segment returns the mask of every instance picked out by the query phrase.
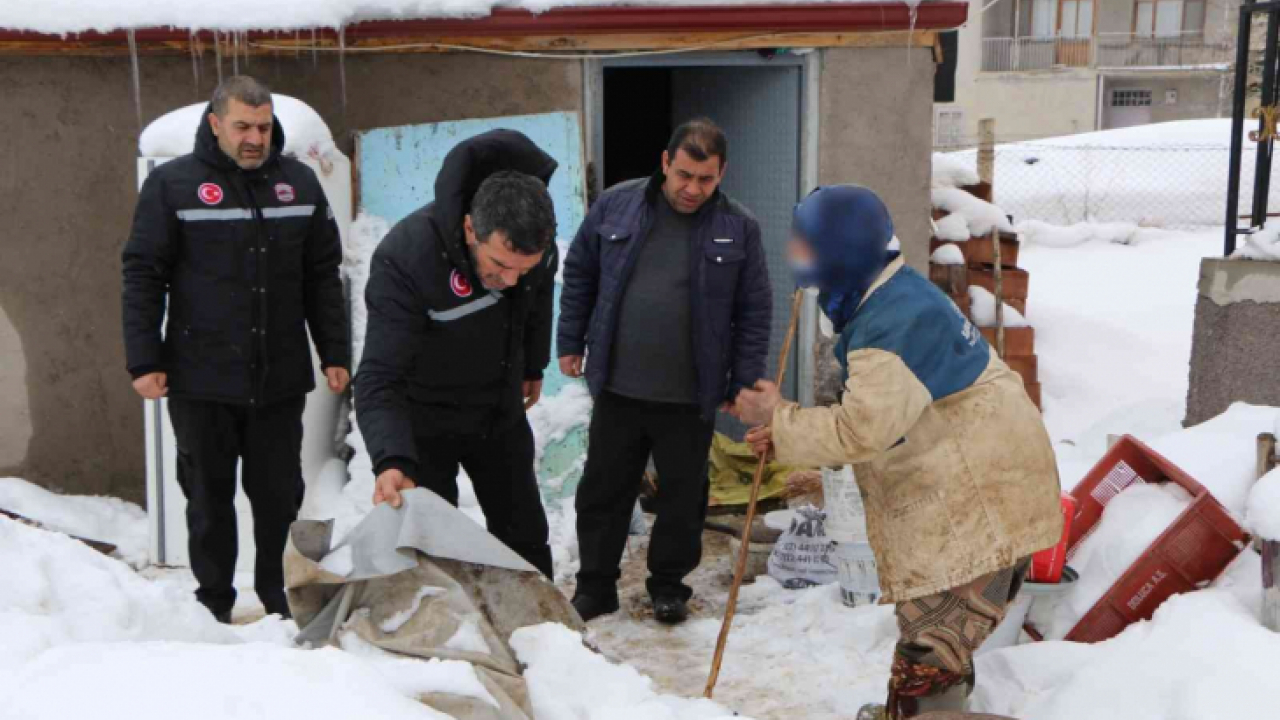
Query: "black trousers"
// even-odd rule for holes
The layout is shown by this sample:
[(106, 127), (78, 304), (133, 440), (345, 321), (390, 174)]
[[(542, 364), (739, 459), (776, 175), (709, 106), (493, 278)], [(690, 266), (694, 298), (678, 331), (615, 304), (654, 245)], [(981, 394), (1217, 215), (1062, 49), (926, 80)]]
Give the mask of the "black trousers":
[(459, 466), (466, 471), (471, 480), (481, 508), (485, 515), (489, 532), (513, 550), (549, 578), (554, 577), (551, 551), (548, 544), (549, 528), (534, 469), (535, 455), (533, 435), (527, 419), (522, 415), (517, 421), (498, 424), (493, 432), (481, 434), (450, 435), (444, 434), (416, 435), (415, 442), (419, 458), (416, 484), (431, 490), (456, 506), (459, 493), (457, 482)]
[(648, 459), (652, 453), (657, 472), (656, 521), (652, 531), (648, 557), (648, 590), (652, 597), (677, 597), (687, 600), (693, 592), (682, 580), (701, 563), (702, 533), (708, 505), (709, 483), (707, 462), (715, 424), (702, 418), (697, 406), (636, 400), (605, 392), (596, 400), (589, 431), (588, 455), (584, 474), (576, 496), (577, 528), (581, 566), (577, 581), (580, 593), (614, 595), (631, 517)]
[(300, 464), (305, 397), (301, 396), (258, 408), (207, 401), (172, 398), (167, 403), (178, 446), (177, 470), (179, 483), (187, 499), (188, 550), (191, 566), (199, 585), (197, 599), (215, 613), (230, 611), (237, 597), (233, 584), (238, 551), (237, 519), (234, 502), (237, 488), (237, 463), (242, 463), (240, 479), (252, 508), (256, 555), (253, 587), (270, 612), (285, 608), (282, 559), (290, 525), (296, 520), (305, 489)]

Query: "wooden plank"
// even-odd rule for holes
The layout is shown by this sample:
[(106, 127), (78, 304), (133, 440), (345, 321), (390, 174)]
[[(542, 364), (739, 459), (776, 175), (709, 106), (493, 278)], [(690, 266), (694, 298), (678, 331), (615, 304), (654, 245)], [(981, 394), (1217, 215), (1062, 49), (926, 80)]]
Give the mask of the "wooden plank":
[[(786, 48), (867, 47), (935, 47), (937, 33), (930, 30), (828, 33), (781, 33), (745, 34), (738, 32), (661, 34), (623, 34), (499, 37), (466, 36), (370, 37), (356, 39), (347, 44), (348, 54), (383, 53), (430, 53), (478, 50), (513, 52), (564, 53), (693, 49), (727, 50)], [(114, 40), (38, 39), (0, 42), (0, 55), (19, 56), (111, 56), (128, 55), (127, 44)], [(312, 39), (283, 36), (277, 40), (252, 40), (242, 52), (251, 55), (291, 55), (312, 50)], [(163, 55), (190, 54), (191, 40), (158, 40), (138, 43), (139, 55)], [(318, 38), (314, 46), (324, 52), (333, 53), (338, 45), (333, 38)], [(212, 55), (213, 49), (209, 42), (199, 41), (200, 49)]]
[[(1280, 542), (1259, 538), (1257, 542), (1262, 561), (1262, 596), (1261, 619), (1263, 625), (1274, 632), (1280, 632)], [(1256, 478), (1260, 479), (1276, 467), (1276, 453), (1277, 439), (1275, 435), (1270, 433), (1262, 433), (1257, 436)]]

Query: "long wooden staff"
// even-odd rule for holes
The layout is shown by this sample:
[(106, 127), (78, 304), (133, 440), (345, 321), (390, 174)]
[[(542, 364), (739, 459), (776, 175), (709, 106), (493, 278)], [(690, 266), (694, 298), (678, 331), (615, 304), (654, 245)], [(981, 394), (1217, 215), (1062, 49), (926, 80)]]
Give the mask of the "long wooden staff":
[[(754, 475), (744, 524), (740, 539), (740, 547), (733, 579), (729, 593), (725, 612), (704, 694), (705, 698), (712, 698), (720, 670), (728, 638), (736, 611), (736, 603), (747, 565), (750, 549), (751, 530), (755, 517), (758, 498), (768, 460), (766, 456), (760, 458)], [(794, 294), (788, 331), (781, 351), (776, 378), (777, 386), (782, 386), (803, 299), (803, 290), (797, 290)]]

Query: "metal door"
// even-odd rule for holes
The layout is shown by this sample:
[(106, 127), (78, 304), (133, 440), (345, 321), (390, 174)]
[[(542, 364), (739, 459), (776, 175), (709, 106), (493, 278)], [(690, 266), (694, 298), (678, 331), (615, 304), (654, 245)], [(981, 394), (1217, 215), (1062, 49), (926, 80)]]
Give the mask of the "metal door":
[[(728, 171), (722, 186), (724, 191), (753, 211), (761, 226), (773, 291), (773, 317), (768, 372), (773, 377), (787, 328), (794, 286), (784, 258), (784, 245), (789, 235), (792, 213), (800, 191), (800, 110), (802, 77), (800, 65), (777, 67), (712, 67), (680, 68), (673, 71), (673, 125), (701, 114), (711, 118), (725, 130), (729, 140)], [(782, 393), (789, 398), (796, 398), (798, 353), (792, 352)], [(739, 438), (745, 428), (731, 418), (722, 415), (716, 429)]]

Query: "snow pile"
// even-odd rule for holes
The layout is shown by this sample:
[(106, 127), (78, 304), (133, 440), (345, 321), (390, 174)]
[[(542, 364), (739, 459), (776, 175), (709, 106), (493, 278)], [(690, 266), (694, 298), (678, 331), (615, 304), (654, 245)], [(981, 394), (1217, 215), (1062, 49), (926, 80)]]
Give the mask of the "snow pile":
[(935, 236), (941, 240), (955, 242), (964, 242), (970, 239), (969, 225), (965, 217), (959, 214), (950, 214), (935, 222)]
[[(283, 128), (285, 136), (284, 154), (295, 157), (311, 157), (324, 164), (333, 162), (340, 153), (334, 143), (330, 129), (317, 112), (305, 103), (287, 95), (273, 94), (273, 110)], [(145, 128), (139, 138), (139, 153), (145, 157), (176, 157), (193, 152), (198, 127), (206, 120), (207, 103), (197, 103), (170, 112), (156, 119)]]
[(117, 546), (117, 555), (133, 567), (140, 568), (149, 563), (149, 533), (146, 512), (136, 505), (113, 497), (71, 496), (56, 494), (19, 478), (0, 478), (0, 507), (39, 522), (49, 529), (88, 539), (104, 541)]
[[(1027, 645), (986, 655), (978, 661), (979, 686), (972, 703), (975, 710), (1038, 720), (1076, 720), (1080, 718), (1119, 718), (1139, 720), (1263, 718), (1275, 716), (1273, 667), (1280, 654), (1280, 636), (1259, 625), (1255, 605), (1243, 603), (1230, 589), (1214, 589), (1173, 597), (1158, 610), (1151, 622), (1137, 624), (1115, 639), (1095, 645), (1048, 643)], [(1259, 565), (1255, 554), (1233, 567), (1231, 572), (1253, 576), (1252, 589), (1256, 591)]]
[(930, 261), (934, 264), (943, 265), (961, 265), (965, 264), (964, 254), (959, 247), (952, 243), (948, 243), (940, 246), (932, 253)]
[(1062, 639), (1185, 509), (1190, 503), (1192, 497), (1179, 487), (1170, 483), (1157, 484), (1134, 484), (1110, 501), (1093, 533), (1078, 545), (1067, 563), (1079, 573), (1079, 579), (1057, 603), (1038, 602), (1031, 608), (1030, 621), (1049, 639)]
[(1280, 467), (1270, 472), (1256, 483), (1249, 496), (1247, 506), (1247, 518), (1250, 529), (1261, 538), (1274, 541), (1280, 541)]
[[(1221, 253), (1221, 233), (1192, 234), (1143, 229), (1132, 244), (1090, 243), (1067, 249), (1023, 242), (1018, 263), (1034, 277), (1027, 305), (1027, 319), (1035, 328), (1045, 421), (1055, 445), (1064, 488), (1070, 489), (1106, 451), (1108, 434), (1131, 433), (1145, 439), (1180, 430), (1185, 408), (1200, 259)], [(1253, 442), (1257, 432), (1235, 440)]]
[[(983, 287), (972, 285), (969, 288), (970, 304), (970, 313), (974, 323), (980, 327), (996, 327), (996, 301), (994, 295)], [(1006, 302), (1003, 309), (1003, 320), (1005, 327), (1012, 328), (1028, 327), (1028, 323), (1021, 313)]]
[(530, 686), (530, 698), (537, 720), (720, 720), (741, 717), (709, 700), (680, 698), (659, 695), (653, 688), (653, 681), (628, 666), (614, 664), (586, 649), (580, 635), (561, 625), (548, 623), (519, 630), (511, 637), (511, 644), (521, 662), (528, 666), (524, 675)]
[(351, 299), (351, 317), (353, 348), (353, 366), (357, 367), (362, 356), (368, 320), (367, 308), (364, 301), (366, 288), (369, 278), (373, 254), (392, 226), (386, 219), (361, 212), (352, 222), (346, 246), (342, 272), (347, 280)]
[(4, 679), (51, 648), (69, 643), (110, 642), (167, 640), (212, 643), (236, 643), (238, 637), (219, 623), (188, 594), (144, 580), (124, 564), (63, 535), (32, 528), (0, 516), (0, 567), (3, 571), (0, 593), (0, 691)]
[(1246, 237), (1244, 244), (1239, 246), (1232, 256), (1232, 258), (1270, 261), (1280, 261), (1280, 220), (1274, 219), (1267, 221), (1262, 229)]
[(1127, 245), (1133, 243), (1140, 230), (1139, 226), (1131, 223), (1095, 223), (1083, 222), (1068, 226), (1059, 226), (1037, 220), (1027, 220), (1018, 224), (1017, 229), (1020, 238), (1031, 244), (1060, 248), (1070, 248), (1089, 242), (1107, 242)]
[[(944, 187), (931, 189), (932, 206), (963, 218), (970, 237), (984, 237), (995, 229), (1011, 233), (1014, 229), (1003, 210), (959, 188)], [(946, 237), (939, 235), (940, 239), (961, 241), (957, 234), (959, 220), (942, 227), (949, 217), (939, 221), (939, 230), (946, 233)]]
[[(507, 3), (497, 0), (282, 0), (269, 4), (246, 0), (226, 0), (220, 4), (195, 0), (169, 0), (163, 3), (144, 0), (42, 0), (38, 2), (0, 2), (0, 28), (51, 34), (62, 34), (129, 29), (170, 27), (183, 29), (240, 31), (263, 30), (290, 30), (312, 28), (338, 28), (355, 22), (381, 20), (388, 21), (442, 17), (453, 18), (486, 16), (496, 8), (520, 8), (539, 13), (557, 7), (605, 6), (623, 4), (617, 0), (515, 0)], [(627, 4), (645, 6), (720, 4), (720, 0), (630, 0)], [(736, 0), (741, 5), (776, 5), (779, 0)], [(905, 0), (905, 4), (915, 8), (923, 0)], [(873, 0), (838, 0), (845, 3), (869, 2)], [(808, 3), (814, 0), (784, 0), (784, 2)]]
[(932, 156), (931, 167), (931, 187), (936, 188), (955, 188), (980, 184), (980, 178), (976, 170), (969, 165), (962, 156), (934, 152)]

